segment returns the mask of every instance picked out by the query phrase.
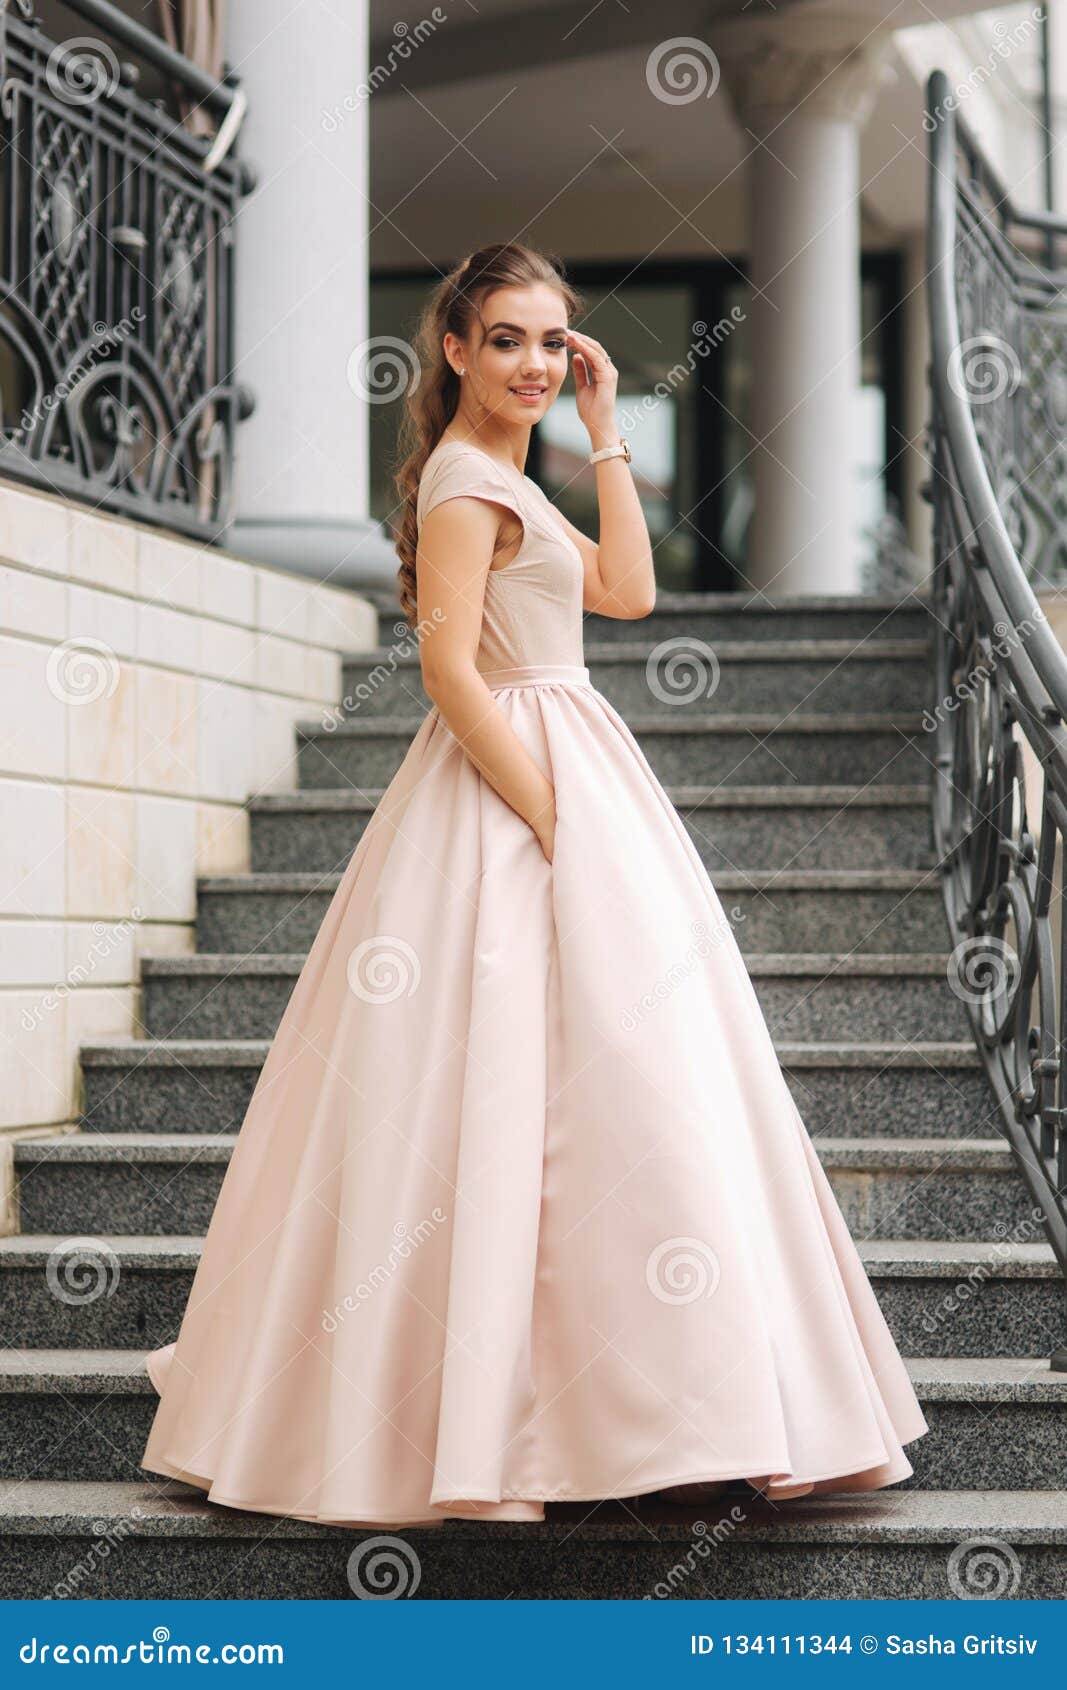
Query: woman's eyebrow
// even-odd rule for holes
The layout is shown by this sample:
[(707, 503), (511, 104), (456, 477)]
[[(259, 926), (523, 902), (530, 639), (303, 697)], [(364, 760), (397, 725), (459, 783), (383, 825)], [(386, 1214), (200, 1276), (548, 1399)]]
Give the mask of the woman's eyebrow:
[[(524, 334), (526, 331), (522, 326), (503, 322), (499, 322), (490, 326), (489, 332), (493, 332), (496, 328), (505, 328), (510, 329), (520, 334)], [(566, 332), (565, 327), (564, 326), (547, 329), (542, 333), (549, 334), (557, 334)]]

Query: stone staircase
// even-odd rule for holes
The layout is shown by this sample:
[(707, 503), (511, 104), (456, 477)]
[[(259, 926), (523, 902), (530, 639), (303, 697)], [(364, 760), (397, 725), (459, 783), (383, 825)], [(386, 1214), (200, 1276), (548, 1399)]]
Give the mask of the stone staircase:
[[(1050, 1373), (1046, 1358), (1062, 1335), (1063, 1288), (998, 1129), (993, 1100), (947, 971), (947, 935), (929, 827), (929, 743), (919, 720), (932, 686), (925, 603), (861, 597), (745, 606), (731, 596), (663, 594), (644, 623), (587, 621), (585, 650), (595, 683), (625, 715), (684, 819), (730, 913), (793, 1093), (837, 1193), (932, 1428), (910, 1451), (917, 1473), (904, 1487), (769, 1506), (745, 1486), (699, 1512), (657, 1504), (555, 1507), (544, 1526), (462, 1525), (400, 1533), (421, 1561), (421, 1596), (936, 1597), (959, 1595), (972, 1539), (995, 1538), (1009, 1596), (1060, 1597), (1067, 1586), (1067, 1376)], [(348, 1557), (363, 1534), (211, 1508), (196, 1491), (149, 1478), (138, 1469), (154, 1403), (142, 1352), (174, 1337), (219, 1185), (268, 1043), (345, 862), (427, 708), (416, 661), (379, 676), (380, 653), (360, 654), (346, 665), (346, 696), (360, 702), (339, 724), (299, 730), (299, 791), (252, 799), (250, 873), (200, 882), (196, 955), (143, 963), (143, 1038), (84, 1048), (85, 1112), (78, 1135), (16, 1144), (22, 1233), (0, 1241), (0, 1565), (7, 1589), (29, 1597), (68, 1592), (73, 1568), (81, 1597), (349, 1597)], [(648, 654), (661, 640), (705, 640), (721, 667), (713, 697), (658, 706), (645, 678)], [(97, 1238), (112, 1272), (104, 1295), (73, 1303), (52, 1294), (46, 1269), (51, 1251), (69, 1237)]]

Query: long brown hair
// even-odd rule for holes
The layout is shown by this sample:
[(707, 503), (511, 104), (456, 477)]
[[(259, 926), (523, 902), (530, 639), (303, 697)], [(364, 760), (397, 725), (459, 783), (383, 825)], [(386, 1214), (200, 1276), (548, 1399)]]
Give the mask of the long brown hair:
[(559, 290), (569, 323), (582, 307), (581, 297), (566, 279), (554, 258), (516, 242), (491, 243), (470, 255), (442, 279), (432, 293), (418, 321), (413, 343), (420, 367), (420, 380), (407, 394), (398, 436), (394, 478), (401, 515), (394, 533), (395, 548), (401, 561), (397, 579), (402, 612), (411, 627), (417, 622), (416, 558), (418, 535), (416, 510), (419, 482), (425, 463), (458, 408), (461, 381), (444, 354), (443, 339), (448, 331), (467, 342), (480, 316), (481, 303), (489, 293), (502, 286), (524, 287), (545, 282)]

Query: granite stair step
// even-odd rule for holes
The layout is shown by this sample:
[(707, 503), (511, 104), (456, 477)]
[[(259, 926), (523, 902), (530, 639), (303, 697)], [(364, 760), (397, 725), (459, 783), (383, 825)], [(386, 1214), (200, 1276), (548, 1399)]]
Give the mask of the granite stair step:
[[(1051, 1491), (1062, 1488), (1067, 1467), (1067, 1374), (1052, 1372), (1045, 1357), (985, 1357), (968, 1360), (911, 1358), (906, 1364), (931, 1430), (907, 1449), (916, 1471), (903, 1485), (912, 1488)], [(140, 1463), (158, 1399), (145, 1370), (144, 1352), (133, 1350), (31, 1350), (0, 1353), (0, 1414), (6, 1433), (0, 1444), (0, 1479), (130, 1481), (144, 1478)]]
[[(680, 711), (629, 713), (627, 724), (662, 784), (772, 784), (913, 784), (929, 779), (933, 750), (920, 713), (912, 709), (893, 712), (847, 713), (820, 716), (809, 711), (707, 714), (683, 719)], [(305, 790), (346, 787), (357, 791), (389, 784), (426, 716), (408, 715), (365, 720), (297, 723), (298, 784)]]
[[(1067, 1491), (892, 1490), (767, 1504), (746, 1485), (697, 1510), (659, 1501), (550, 1504), (541, 1524), (457, 1522), (403, 1531), (417, 1599), (599, 1599), (638, 1598), (749, 1599), (755, 1589), (766, 1599), (953, 1599), (969, 1596), (1058, 1601), (1067, 1582)], [(11, 1481), (0, 1484), (0, 1578), (4, 1589), (23, 1598), (353, 1600), (348, 1563), (358, 1545), (377, 1535), (374, 1526), (362, 1530), (271, 1518), (212, 1505), (197, 1490), (171, 1482)], [(966, 1546), (991, 1538), (999, 1547), (996, 1587), (981, 1582), (991, 1569), (988, 1547), (971, 1565)], [(693, 1551), (705, 1538), (715, 1548), (707, 1556)]]
[[(996, 1130), (996, 1108), (982, 1062), (972, 1041), (777, 1042), (776, 1053), (810, 1134), (851, 1137), (947, 1137), (988, 1136)], [(270, 1042), (266, 1040), (119, 1040), (81, 1047), (85, 1101), (82, 1128), (95, 1132), (232, 1133), (239, 1129)]]
[[(933, 865), (929, 789), (925, 786), (763, 786), (724, 787), (674, 786), (666, 789), (710, 873), (744, 864), (757, 864), (762, 868), (923, 868)], [(252, 872), (342, 872), (385, 791), (379, 787), (358, 793), (345, 788), (265, 794), (252, 799), (249, 804)]]
[[(788, 639), (839, 639), (871, 641), (927, 637), (930, 629), (930, 594), (918, 590), (905, 596), (878, 594), (809, 594), (775, 599), (760, 592), (748, 596), (743, 592), (682, 592), (659, 589), (653, 613), (639, 621), (602, 617), (588, 612), (583, 619), (585, 647), (602, 642), (632, 642), (636, 628), (650, 645), (666, 638), (700, 638), (705, 640), (778, 641)], [(403, 622), (396, 594), (389, 588), (370, 588), (365, 594), (380, 610), (379, 638), (396, 630), (405, 648), (413, 637)]]
[[(1051, 1247), (1005, 1237), (992, 1241), (858, 1240), (856, 1246), (901, 1353), (932, 1356), (1047, 1355), (1061, 1342), (1065, 1291)], [(80, 1233), (80, 1251), (89, 1250), (93, 1266), (73, 1268), (79, 1253), (63, 1235), (22, 1234), (0, 1239), (0, 1347), (83, 1348), (154, 1348), (176, 1337), (199, 1256), (201, 1239), (189, 1236), (111, 1235), (97, 1235), (88, 1246)]]
[[(138, 1235), (194, 1234), (206, 1230), (236, 1139), (235, 1135), (82, 1132), (55, 1137), (19, 1139), (13, 1145), (20, 1229), (27, 1233), (126, 1233)], [(814, 1142), (853, 1235), (861, 1237), (981, 1239), (1025, 1227), (1033, 1210), (1006, 1141), (1001, 1138), (864, 1140), (823, 1137)]]
[[(969, 1035), (966, 1008), (949, 983), (945, 958), (936, 954), (757, 953), (745, 959), (766, 1019), (774, 1036), (822, 1040), (835, 1034), (865, 1039), (960, 1038)], [(145, 1033), (152, 1038), (206, 1039), (219, 1038), (257, 1039), (273, 1037), (305, 959), (304, 953), (240, 955), (228, 952), (142, 959), (142, 1020)]]
[[(741, 950), (747, 954), (764, 951), (934, 952), (944, 947), (948, 936), (939, 875), (932, 869), (755, 869), (718, 871), (712, 883)], [(204, 953), (271, 954), (307, 951), (312, 943), (341, 879), (338, 874), (308, 872), (293, 874), (245, 874), (203, 877), (198, 884), (197, 949)]]
[[(659, 712), (720, 713), (762, 711), (825, 713), (910, 709), (925, 695), (932, 672), (930, 638), (859, 641), (852, 639), (710, 639), (691, 634), (677, 640), (586, 642), (584, 653), (592, 684), (621, 713)], [(355, 720), (417, 713), (433, 707), (422, 686), (420, 658), (382, 646), (345, 656), (339, 719)]]

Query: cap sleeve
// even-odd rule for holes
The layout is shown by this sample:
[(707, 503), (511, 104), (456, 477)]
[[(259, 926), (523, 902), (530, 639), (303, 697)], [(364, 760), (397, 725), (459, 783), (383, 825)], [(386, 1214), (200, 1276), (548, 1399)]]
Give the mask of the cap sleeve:
[(431, 510), (448, 499), (459, 497), (478, 497), (511, 510), (526, 527), (526, 518), (516, 490), (502, 469), (498, 468), (480, 452), (460, 450), (442, 455), (425, 469), (420, 482), (417, 501), (417, 520), (419, 528)]

